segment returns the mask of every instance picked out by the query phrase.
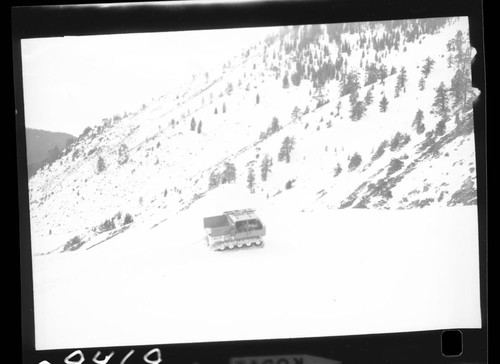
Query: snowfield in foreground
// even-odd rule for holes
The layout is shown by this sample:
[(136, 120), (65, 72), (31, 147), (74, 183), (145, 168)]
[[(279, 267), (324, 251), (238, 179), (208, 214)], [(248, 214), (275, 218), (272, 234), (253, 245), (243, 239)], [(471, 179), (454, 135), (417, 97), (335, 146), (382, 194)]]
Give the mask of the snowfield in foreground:
[(143, 225), (132, 228), (102, 244), (70, 254), (53, 254), (33, 257), (36, 348), (41, 350), (65, 347), (91, 347), (325, 336), (441, 329), (454, 327), (477, 328), (481, 325), (479, 298), (479, 269), (476, 206), (465, 207), (378, 211), (366, 209), (352, 209), (307, 213), (271, 206), (255, 206), (267, 229), (264, 247), (237, 251), (211, 252), (203, 240), (202, 217), (214, 212), (208, 208), (232, 208), (231, 200), (215, 205), (218, 195), (214, 194), (194, 203), (189, 210), (154, 226)]

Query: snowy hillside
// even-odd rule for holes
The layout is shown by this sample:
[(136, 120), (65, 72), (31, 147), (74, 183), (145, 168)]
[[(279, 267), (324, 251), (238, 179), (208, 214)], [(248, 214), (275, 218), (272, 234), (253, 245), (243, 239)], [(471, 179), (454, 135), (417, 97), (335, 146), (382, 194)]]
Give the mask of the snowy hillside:
[[(84, 240), (93, 240), (103, 230), (111, 230), (111, 234), (125, 228), (124, 217), (130, 213), (134, 224), (162, 221), (188, 208), (192, 202), (225, 182), (248, 188), (258, 198), (266, 198), (269, 204), (306, 211), (355, 207), (387, 209), (475, 204), (475, 168), (470, 77), (470, 50), (467, 39), (467, 18), (319, 26), (282, 27), (264, 40), (210, 72), (192, 76), (182, 88), (172, 90), (134, 112), (113, 115), (97, 127), (87, 129), (74, 143), (64, 150), (64, 156), (29, 179), (32, 234), (35, 253), (59, 249), (72, 237), (79, 236)], [(445, 85), (445, 115), (434, 105), (440, 83)], [(456, 91), (454, 81), (458, 69), (463, 69), (465, 90)], [(388, 101), (386, 112), (380, 111), (383, 97)], [(407, 76), (398, 90), (403, 67)], [(424, 71), (427, 58), (432, 60), (426, 75)], [(416, 116), (419, 109), (421, 114), (418, 128)], [(460, 45), (456, 46), (457, 34), (461, 34)], [(437, 131), (442, 118), (444, 127)]]
[[(408, 316), (395, 308), (419, 303), (423, 315), (412, 314), (412, 330), (439, 328), (478, 325), (478, 292), (477, 269), (476, 173), (472, 102), (478, 92), (471, 87), (470, 64), (474, 51), (469, 47), (467, 18), (453, 18), (280, 27), (252, 47), (241, 50), (217, 68), (195, 75), (187, 75), (185, 85), (171, 89), (134, 111), (120, 111), (82, 133), (57, 160), (41, 169), (29, 181), (30, 210), (38, 348), (90, 345), (218, 340), (399, 331)], [(265, 247), (225, 253), (211, 252), (204, 242), (203, 218), (240, 208), (255, 208), (266, 227)], [(250, 316), (240, 317), (238, 307), (226, 307), (229, 300), (236, 299)], [(228, 318), (218, 321), (210, 314), (224, 308)], [(120, 320), (124, 314), (135, 324), (124, 330)], [(364, 313), (360, 303), (374, 300), (376, 304)], [(285, 305), (296, 292), (305, 292), (294, 304)], [(435, 302), (435, 295), (445, 287), (447, 295)], [(322, 316), (329, 326), (311, 325)], [(304, 324), (290, 327), (292, 316)], [(239, 325), (233, 338), (229, 336), (235, 322)], [(432, 312), (440, 313), (441, 320), (433, 321)], [(317, 297), (314, 305), (303, 297)], [(141, 326), (155, 321), (155, 329)], [(106, 329), (95, 332), (102, 321)], [(257, 325), (266, 326), (264, 335)]]

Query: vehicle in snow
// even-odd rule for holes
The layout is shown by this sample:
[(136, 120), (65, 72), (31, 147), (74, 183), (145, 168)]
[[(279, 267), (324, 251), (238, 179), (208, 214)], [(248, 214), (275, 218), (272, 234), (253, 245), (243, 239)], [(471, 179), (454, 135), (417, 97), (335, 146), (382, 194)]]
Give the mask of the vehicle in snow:
[(255, 213), (254, 209), (244, 209), (240, 210), (227, 211), (220, 215), (204, 218), (204, 226), (206, 234), (206, 240), (209, 247), (214, 250), (218, 251), (222, 250), (256, 246), (263, 246), (263, 242), (262, 238), (265, 234), (266, 230), (264, 225)]

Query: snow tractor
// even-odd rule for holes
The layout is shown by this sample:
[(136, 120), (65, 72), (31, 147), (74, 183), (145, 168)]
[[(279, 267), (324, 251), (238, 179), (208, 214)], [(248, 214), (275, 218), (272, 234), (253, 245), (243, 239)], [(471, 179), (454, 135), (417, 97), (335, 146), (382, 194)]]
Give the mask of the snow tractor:
[(206, 241), (208, 245), (212, 250), (219, 251), (229, 249), (235, 249), (254, 246), (263, 246), (263, 242), (262, 238), (265, 234), (265, 227), (260, 220), (253, 209), (244, 209), (240, 210), (227, 211), (220, 215), (204, 218), (204, 226), (206, 234)]

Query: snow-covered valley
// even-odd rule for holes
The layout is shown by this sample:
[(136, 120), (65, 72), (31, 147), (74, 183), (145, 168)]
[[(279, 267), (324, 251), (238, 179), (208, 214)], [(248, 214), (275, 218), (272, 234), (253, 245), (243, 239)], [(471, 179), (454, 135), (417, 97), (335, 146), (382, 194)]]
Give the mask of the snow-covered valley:
[[(210, 211), (209, 207), (200, 200), (191, 209), (160, 225), (135, 227), (104, 244), (70, 254), (38, 256), (34, 261), (34, 288), (37, 348), (115, 346), (324, 336), (425, 330), (456, 326), (475, 327), (480, 320), (479, 303), (479, 278), (474, 272), (478, 270), (477, 213), (474, 207), (433, 208), (389, 211), (362, 209), (332, 210), (314, 213), (264, 207), (258, 209), (269, 232), (264, 239), (265, 247), (215, 253), (206, 246), (202, 226), (192, 226)], [(219, 194), (207, 198), (229, 206), (234, 200), (223, 200)], [(224, 196), (235, 194), (223, 187)]]
[[(452, 18), (336, 25), (280, 27), (254, 46), (240, 51), (220, 67), (185, 79), (189, 80), (132, 111), (120, 111), (85, 131), (53, 162), (42, 167), (29, 181), (30, 209), (37, 349), (73, 347), (322, 336), (480, 326), (475, 148), (472, 101), (479, 92), (471, 87), (470, 66), (473, 51), (468, 44), (467, 18)], [(226, 252), (212, 252), (204, 241), (203, 218), (242, 208), (253, 208), (266, 226), (265, 247)]]

